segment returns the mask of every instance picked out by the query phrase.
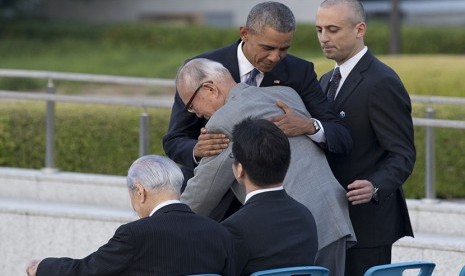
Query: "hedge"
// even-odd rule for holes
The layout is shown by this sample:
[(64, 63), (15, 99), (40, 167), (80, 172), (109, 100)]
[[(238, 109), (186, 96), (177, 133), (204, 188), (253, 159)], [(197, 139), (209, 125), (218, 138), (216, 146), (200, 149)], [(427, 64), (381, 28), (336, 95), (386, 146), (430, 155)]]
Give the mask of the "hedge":
[[(67, 171), (119, 175), (125, 175), (129, 166), (139, 155), (139, 116), (144, 111), (138, 108), (91, 105), (80, 105), (60, 103), (56, 105), (55, 134), (56, 147), (55, 152), (55, 167), (63, 171)], [(3, 166), (39, 169), (45, 167), (45, 104), (21, 102), (0, 102), (0, 165)], [(150, 138), (150, 152), (163, 155), (161, 138), (166, 132), (170, 113), (169, 109), (147, 109), (150, 120), (149, 134)]]
[[(200, 52), (230, 44), (234, 40), (238, 39), (239, 32), (237, 27), (227, 28), (200, 26), (191, 26), (187, 27), (166, 25), (155, 23), (133, 23), (98, 25), (72, 22), (49, 21), (0, 21), (0, 36), (1, 40), (16, 39), (26, 39), (32, 41), (41, 41), (46, 44), (58, 41), (80, 42), (84, 41), (108, 44), (115, 46), (146, 47), (160, 50), (167, 49), (171, 50), (175, 49), (196, 50)], [(404, 24), (401, 28), (401, 53), (428, 54), (432, 53), (453, 54), (465, 54), (465, 27), (443, 26), (438, 27), (430, 26), (413, 26)], [(387, 54), (389, 50), (389, 31), (387, 22), (374, 21), (368, 23), (366, 41), (375, 54)], [(321, 54), (314, 25), (310, 24), (302, 24), (297, 26), (291, 52), (311, 52)]]
[[(79, 105), (58, 103), (56, 109), (56, 167), (63, 171), (67, 171), (119, 175), (125, 175), (129, 166), (138, 156), (138, 138), (140, 109), (129, 107), (118, 107), (94, 105)], [(45, 151), (45, 104), (33, 102), (1, 102), (0, 107), (0, 166), (34, 168), (38, 169), (44, 167)], [(465, 160), (462, 155), (465, 150), (465, 139), (461, 139), (464, 130), (455, 130), (439, 128), (436, 131), (436, 160), (437, 194), (439, 198), (454, 198), (465, 197)], [(425, 127), (415, 127), (415, 143), (417, 151), (417, 161), (413, 173), (404, 186), (408, 198), (421, 198), (425, 196), (424, 178), (425, 174)], [(170, 109), (149, 109), (150, 123), (150, 153), (164, 155), (161, 143), (161, 139), (166, 132), (170, 113)], [(438, 117), (448, 116), (452, 113), (459, 117), (464, 117), (465, 111), (458, 109), (443, 109), (438, 107)], [(417, 105), (415, 117), (422, 116), (423, 107)]]

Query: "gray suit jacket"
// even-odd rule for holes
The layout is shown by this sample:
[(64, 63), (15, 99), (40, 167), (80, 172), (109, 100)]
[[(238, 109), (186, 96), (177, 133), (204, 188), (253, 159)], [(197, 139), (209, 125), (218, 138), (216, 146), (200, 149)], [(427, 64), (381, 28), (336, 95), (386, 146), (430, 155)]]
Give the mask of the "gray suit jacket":
[[(345, 238), (350, 242), (349, 246), (355, 241), (355, 237), (348, 213), (348, 204), (345, 191), (332, 174), (324, 153), (310, 138), (303, 135), (289, 138), (291, 149), (291, 163), (284, 182), (284, 186), (288, 194), (307, 207), (314, 216), (318, 231), (318, 243), (320, 249), (337, 240)], [(238, 83), (231, 91), (224, 106), (215, 112), (206, 125), (210, 132), (219, 132), (224, 133), (231, 137), (234, 125), (248, 117), (257, 118), (267, 118), (284, 113), (274, 102), (279, 99), (300, 114), (307, 117), (311, 117), (298, 94), (291, 88), (282, 86), (264, 87), (249, 86), (243, 83)], [(231, 142), (229, 147), (217, 156), (202, 159), (194, 171), (194, 177), (189, 180), (186, 188), (181, 197), (181, 201), (186, 202), (197, 214), (208, 215), (216, 207), (225, 193), (231, 188), (242, 203), (245, 198), (245, 189), (236, 182), (232, 170), (232, 160), (229, 156), (232, 144)]]

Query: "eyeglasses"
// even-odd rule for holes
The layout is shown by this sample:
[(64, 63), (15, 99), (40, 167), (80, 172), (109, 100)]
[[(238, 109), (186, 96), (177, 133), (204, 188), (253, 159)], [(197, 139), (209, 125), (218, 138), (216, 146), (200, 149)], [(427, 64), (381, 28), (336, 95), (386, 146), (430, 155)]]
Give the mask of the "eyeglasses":
[(185, 110), (191, 113), (195, 113), (194, 108), (193, 110), (193, 105), (192, 103), (196, 95), (204, 85), (208, 83), (213, 84), (213, 81), (204, 81), (206, 82), (202, 82), (194, 92), (190, 99), (185, 106)]
[(228, 155), (230, 159), (232, 159), (234, 163), (234, 164), (238, 165), (236, 164), (240, 163), (235, 157), (232, 151), (231, 151), (229, 155)]

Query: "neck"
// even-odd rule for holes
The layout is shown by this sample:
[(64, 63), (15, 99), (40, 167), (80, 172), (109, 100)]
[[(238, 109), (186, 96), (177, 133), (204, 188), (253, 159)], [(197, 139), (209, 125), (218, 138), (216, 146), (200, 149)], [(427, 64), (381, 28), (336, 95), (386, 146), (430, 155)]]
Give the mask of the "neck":
[(257, 186), (256, 184), (249, 181), (248, 181), (244, 183), (246, 189), (246, 193), (248, 194), (255, 191), (259, 190), (264, 189), (274, 188), (282, 186), (282, 183), (275, 184), (271, 185), (261, 186)]

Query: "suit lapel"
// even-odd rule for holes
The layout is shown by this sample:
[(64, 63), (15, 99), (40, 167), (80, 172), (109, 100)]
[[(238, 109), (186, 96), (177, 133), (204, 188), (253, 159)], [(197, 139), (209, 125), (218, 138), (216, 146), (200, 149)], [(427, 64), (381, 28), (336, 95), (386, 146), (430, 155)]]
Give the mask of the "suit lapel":
[(262, 87), (274, 86), (279, 85), (284, 85), (286, 84), (288, 79), (288, 75), (284, 65), (284, 60), (283, 60), (274, 67), (272, 71), (269, 72), (264, 74), (264, 78), (261, 84), (259, 85)]
[(326, 95), (329, 88), (329, 84), (330, 78), (332, 74), (333, 70), (323, 75), (320, 80), (320, 85), (322, 89), (325, 93), (325, 95)]
[(362, 80), (362, 73), (367, 70), (373, 59), (373, 56), (369, 50), (365, 54), (356, 65), (349, 74), (343, 84), (334, 102), (334, 109), (337, 110), (341, 109), (345, 101), (354, 93), (355, 89)]

